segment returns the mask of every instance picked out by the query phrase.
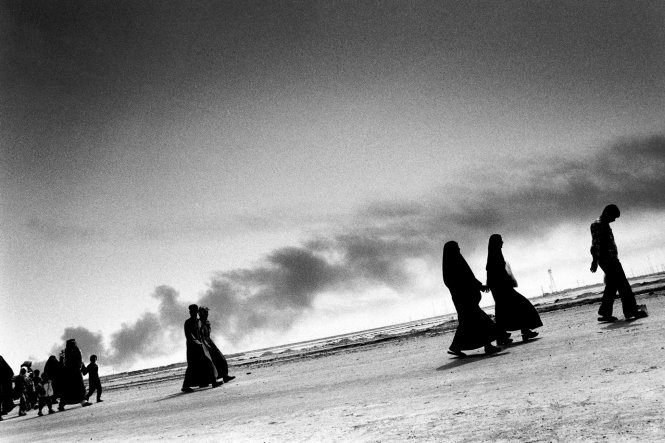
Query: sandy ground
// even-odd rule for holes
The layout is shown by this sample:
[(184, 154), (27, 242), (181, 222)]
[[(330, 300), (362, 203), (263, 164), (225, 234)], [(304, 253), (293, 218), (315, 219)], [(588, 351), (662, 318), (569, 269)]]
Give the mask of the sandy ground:
[(86, 408), (76, 406), (54, 415), (17, 417), (15, 409), (0, 425), (1, 441), (140, 441), (171, 440), (284, 442), (288, 441), (359, 441), (364, 442), (449, 441), (665, 441), (665, 293), (659, 290), (656, 294), (638, 296), (638, 302), (648, 304), (650, 318), (604, 325), (596, 323), (596, 304), (542, 313), (541, 338), (529, 343), (518, 342), (490, 358), (478, 353), (467, 359), (453, 359), (445, 353), (453, 334), (423, 335), (341, 350), (293, 361), (256, 364), (232, 368), (237, 380), (216, 389), (203, 389), (191, 394), (180, 394), (181, 380), (168, 380), (105, 392), (105, 402)]

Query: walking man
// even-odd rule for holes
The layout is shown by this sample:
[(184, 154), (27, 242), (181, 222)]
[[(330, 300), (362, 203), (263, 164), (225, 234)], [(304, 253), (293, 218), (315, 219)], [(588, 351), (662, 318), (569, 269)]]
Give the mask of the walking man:
[(217, 382), (218, 374), (211, 357), (207, 345), (202, 341), (201, 334), (201, 325), (198, 316), (198, 307), (195, 303), (189, 306), (190, 317), (185, 321), (184, 330), (186, 341), (187, 368), (185, 374), (185, 378), (183, 383), (182, 392), (193, 392), (192, 387), (198, 386), (202, 388), (211, 384), (213, 388), (220, 386), (223, 382)]
[(638, 307), (633, 293), (618, 257), (618, 253), (611, 228), (609, 224), (616, 220), (620, 215), (619, 209), (614, 203), (605, 207), (600, 217), (591, 224), (592, 245), (590, 250), (592, 257), (591, 272), (596, 272), (599, 265), (605, 274), (605, 287), (598, 313), (599, 315), (598, 321), (605, 322), (612, 322), (618, 319), (612, 315), (615, 296), (618, 290), (622, 303), (623, 313), (627, 320), (647, 317), (645, 306)]

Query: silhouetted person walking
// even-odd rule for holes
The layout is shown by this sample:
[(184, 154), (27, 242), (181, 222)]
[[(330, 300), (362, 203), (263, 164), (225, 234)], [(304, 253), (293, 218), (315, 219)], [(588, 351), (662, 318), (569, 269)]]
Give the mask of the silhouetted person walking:
[(86, 396), (86, 401), (90, 401), (89, 400), (92, 394), (96, 392), (96, 396), (97, 402), (102, 402), (101, 396), (102, 394), (102, 387), (99, 375), (99, 369), (97, 363), (97, 356), (94, 354), (90, 356), (90, 363), (86, 368), (86, 372), (89, 376), (88, 383), (89, 387)]
[(206, 307), (199, 307), (199, 316), (201, 332), (201, 338), (204, 344), (207, 345), (213, 362), (217, 370), (217, 377), (222, 379), (225, 384), (236, 378), (233, 376), (229, 376), (228, 364), (224, 356), (211, 338), (211, 325), (208, 319), (209, 309)]
[(514, 289), (517, 283), (502, 253), (503, 240), (499, 234), (494, 234), (489, 237), (487, 267), (487, 285), (491, 291), (495, 302), (495, 318), (497, 326), (501, 329), (507, 331), (520, 330), (524, 341), (535, 337), (539, 334), (531, 330), (542, 326), (542, 322), (535, 308), (525, 297)]
[(55, 355), (51, 355), (48, 359), (44, 367), (44, 373), (46, 373), (51, 381), (53, 390), (53, 395), (52, 399), (56, 403), (56, 399), (60, 398), (61, 394), (61, 382), (62, 374), (63, 370), (62, 365)]
[(82, 354), (76, 343), (75, 339), (67, 339), (66, 346), (61, 358), (62, 367), (60, 401), (58, 411), (64, 411), (65, 405), (79, 403), (83, 406), (90, 406), (91, 404), (85, 398), (86, 393), (82, 371), (85, 367), (82, 361)]
[(15, 407), (14, 400), (14, 396), (13, 383), (14, 373), (9, 364), (0, 355), (0, 420), (2, 420), (2, 416), (7, 414)]
[(19, 416), (24, 416), (27, 414), (27, 410), (31, 408), (31, 406), (27, 398), (27, 388), (28, 378), (27, 371), (26, 367), (21, 367), (19, 374), (14, 380), (15, 388), (14, 396), (18, 398), (19, 402)]
[(622, 303), (623, 313), (626, 319), (635, 319), (647, 317), (648, 315), (645, 309), (641, 309), (637, 306), (635, 298), (622, 266), (618, 258), (618, 252), (612, 231), (609, 224), (615, 221), (620, 215), (620, 210), (616, 205), (610, 204), (605, 207), (600, 217), (591, 224), (592, 245), (590, 250), (592, 257), (591, 272), (596, 272), (599, 265), (605, 274), (605, 286), (599, 310), (599, 321), (612, 322), (618, 319), (612, 315), (615, 296), (618, 290)]
[(203, 387), (212, 384), (213, 388), (219, 386), (223, 383), (216, 381), (218, 374), (209, 352), (207, 345), (203, 343), (201, 335), (201, 327), (199, 319), (197, 317), (199, 307), (195, 304), (189, 305), (190, 318), (185, 321), (184, 327), (184, 331), (186, 339), (187, 357), (187, 361), (188, 365), (186, 371), (182, 389), (183, 392), (192, 392), (192, 386), (198, 386)]
[(444, 245), (442, 261), (442, 272), (445, 285), (449, 288), (458, 316), (458, 326), (448, 352), (450, 354), (462, 357), (467, 356), (462, 351), (484, 347), (486, 354), (492, 354), (500, 351), (501, 349), (490, 344), (500, 336), (500, 332), (495, 324), (491, 319), (479, 306), (482, 297), (480, 290), (487, 292), (488, 288), (475, 278), (474, 274), (461, 254), (458, 244), (451, 240)]

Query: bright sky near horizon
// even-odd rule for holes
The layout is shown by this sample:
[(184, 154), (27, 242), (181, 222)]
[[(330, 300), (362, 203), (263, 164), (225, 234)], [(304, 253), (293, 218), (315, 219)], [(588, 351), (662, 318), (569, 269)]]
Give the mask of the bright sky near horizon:
[(441, 281), (440, 256), (443, 242), (455, 238), (479, 279), (484, 280), (487, 239), (495, 231), (504, 235), (504, 251), (527, 297), (548, 289), (550, 267), (560, 288), (602, 280), (589, 272), (589, 225), (607, 203), (618, 203), (623, 215), (613, 226), (623, 263), (630, 275), (662, 268), (665, 257), (665, 3), (658, 1), (501, 1), (329, 1), (4, 1), (0, 2), (0, 354), (14, 367), (25, 359), (44, 360), (70, 336), (77, 336), (85, 354), (97, 353), (106, 372), (185, 360), (182, 326), (191, 301), (210, 305), (214, 336), (223, 351), (231, 352), (374, 327), (450, 311), (453, 305)]

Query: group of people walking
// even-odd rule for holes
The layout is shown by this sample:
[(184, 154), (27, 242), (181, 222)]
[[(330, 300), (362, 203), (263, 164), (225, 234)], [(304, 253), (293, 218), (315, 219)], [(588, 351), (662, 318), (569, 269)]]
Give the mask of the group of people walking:
[(189, 306), (190, 317), (185, 321), (184, 330), (186, 341), (187, 367), (181, 392), (193, 392), (193, 387), (206, 387), (210, 385), (214, 388), (232, 380), (236, 377), (229, 375), (228, 366), (226, 359), (211, 338), (211, 325), (208, 319), (209, 308), (193, 304)]
[[(508, 263), (502, 254), (503, 238), (498, 234), (494, 234), (489, 237), (486, 271), (487, 273), (486, 284), (481, 283), (475, 276), (460, 251), (459, 245), (454, 241), (447, 242), (443, 247), (442, 270), (444, 283), (449, 288), (458, 317), (458, 326), (448, 353), (462, 358), (467, 355), (462, 351), (484, 348), (486, 354), (494, 354), (502, 349), (492, 344), (493, 340), (500, 346), (512, 343), (509, 331), (521, 331), (522, 338), (526, 341), (534, 338), (539, 334), (533, 330), (543, 325), (538, 313), (532, 304), (521, 294), (515, 290), (517, 282)], [(605, 287), (598, 314), (600, 322), (612, 322), (618, 319), (612, 315), (614, 300), (618, 291), (621, 299), (625, 318), (631, 320), (647, 317), (646, 305), (638, 306), (631, 288), (618, 257), (618, 253), (611, 228), (609, 224), (621, 216), (618, 207), (613, 204), (605, 207), (600, 217), (591, 224), (592, 245), (590, 250), (592, 257), (591, 271), (595, 273), (599, 266), (605, 273)], [(479, 306), (482, 297), (481, 291), (486, 292), (490, 291), (495, 301), (495, 322)]]
[[(533, 330), (543, 325), (537, 310), (523, 295), (516, 291), (517, 282), (502, 252), (503, 240), (498, 233), (489, 237), (486, 270), (486, 285), (478, 280), (462, 255), (456, 241), (448, 241), (443, 248), (442, 267), (443, 281), (450, 291), (458, 317), (458, 325), (448, 353), (458, 357), (466, 357), (464, 351), (483, 348), (486, 354), (494, 354), (512, 342), (510, 331), (520, 331), (525, 342), (539, 335)], [(47, 405), (49, 414), (55, 412), (51, 406), (59, 400), (58, 410), (64, 410), (65, 405), (79, 403), (83, 406), (90, 406), (89, 398), (95, 392), (100, 403), (102, 390), (98, 372), (97, 357), (92, 354), (88, 367), (83, 364), (81, 352), (74, 339), (68, 339), (59, 359), (50, 355), (42, 373), (23, 366), (16, 378), (11, 368), (0, 355), (0, 418), (15, 407), (14, 400), (19, 400), (19, 415), (26, 415), (27, 411), (36, 405), (41, 416), (43, 407)], [(618, 319), (612, 315), (615, 296), (619, 293), (626, 321), (647, 317), (646, 305), (638, 306), (619, 259), (610, 224), (621, 215), (617, 205), (607, 205), (599, 218), (591, 224), (592, 245), (590, 250), (592, 255), (591, 272), (596, 272), (599, 266), (605, 273), (605, 286), (598, 314), (600, 322), (612, 322)], [(227, 361), (212, 339), (208, 308), (193, 304), (189, 306), (190, 317), (183, 323), (186, 342), (187, 367), (182, 392), (192, 392), (194, 387), (217, 387), (234, 379), (229, 373)], [(481, 292), (491, 292), (495, 302), (495, 321), (479, 307), (482, 296)], [(89, 390), (87, 394), (82, 376), (89, 373)]]
[[(66, 405), (79, 403), (83, 406), (90, 406), (89, 398), (96, 393), (97, 402), (102, 402), (102, 389), (96, 355), (90, 356), (90, 362), (87, 366), (83, 363), (81, 352), (74, 339), (68, 339), (65, 349), (61, 351), (59, 359), (52, 355), (47, 360), (42, 371), (31, 369), (31, 362), (25, 362), (16, 376), (10, 365), (0, 355), (0, 419), (16, 407), (15, 400), (18, 400), (19, 416), (24, 416), (33, 408), (38, 409), (38, 415), (43, 415), (42, 408), (47, 407), (49, 413), (55, 413), (53, 406), (58, 405), (57, 410), (63, 411)], [(229, 374), (229, 368), (225, 357), (211, 338), (211, 324), (208, 318), (209, 308), (189, 305), (190, 318), (185, 321), (184, 327), (187, 349), (187, 366), (182, 392), (193, 392), (193, 388), (210, 386), (217, 387), (236, 378)], [(89, 375), (88, 389), (87, 394), (83, 378), (85, 374)]]
[[(483, 284), (477, 279), (461, 253), (459, 246), (456, 241), (449, 241), (444, 245), (442, 263), (443, 280), (450, 291), (454, 305), (458, 315), (458, 327), (448, 352), (459, 357), (466, 357), (465, 351), (483, 347), (488, 355), (498, 352), (502, 349), (491, 344), (494, 340), (499, 345), (506, 345), (512, 342), (510, 331), (520, 330), (525, 341), (534, 338), (539, 334), (532, 330), (543, 325), (536, 310), (528, 300), (514, 289), (518, 285), (501, 251), (503, 243), (501, 235), (495, 234), (490, 237), (488, 249), (487, 272), (487, 285)], [(487, 292), (491, 290), (495, 301), (495, 322), (479, 306), (482, 296), (480, 291)]]
[[(32, 370), (30, 362), (26, 361), (19, 370), (19, 374), (15, 376), (11, 367), (0, 355), (0, 419), (15, 407), (14, 399), (19, 401), (19, 416), (25, 416), (33, 408), (38, 410), (38, 416), (44, 415), (42, 411), (44, 407), (48, 407), (48, 413), (55, 413), (53, 406), (58, 405), (57, 411), (63, 411), (66, 405), (79, 403), (83, 406), (90, 406), (89, 398), (96, 392), (97, 402), (101, 402), (102, 388), (99, 376), (96, 355), (90, 356), (90, 363), (86, 366), (82, 360), (82, 354), (76, 343), (75, 339), (68, 339), (65, 349), (61, 351), (59, 359), (52, 355), (47, 359), (42, 372), (38, 369)], [(83, 378), (85, 374), (89, 375), (89, 387), (87, 394)]]

